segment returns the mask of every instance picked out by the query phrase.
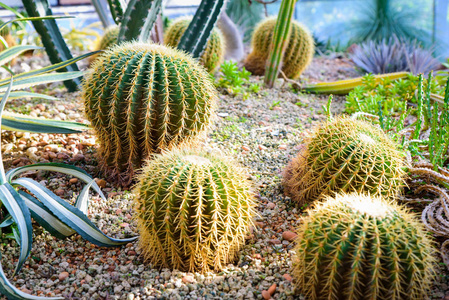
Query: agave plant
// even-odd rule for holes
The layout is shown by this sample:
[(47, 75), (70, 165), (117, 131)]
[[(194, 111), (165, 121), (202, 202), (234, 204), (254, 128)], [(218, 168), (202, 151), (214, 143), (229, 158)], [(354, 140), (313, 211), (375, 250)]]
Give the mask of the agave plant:
[[(83, 76), (84, 72), (78, 71), (59, 73), (51, 73), (54, 71), (58, 71), (87, 57), (95, 53), (85, 54), (75, 58), (39, 69), (19, 74), (15, 74), (8, 66), (8, 63), (21, 54), (26, 51), (40, 49), (44, 48), (28, 45), (18, 45), (6, 49), (0, 52), (0, 65), (14, 76), (14, 85), (9, 95), (9, 99), (24, 98), (40, 98), (48, 100), (59, 100), (50, 96), (37, 93), (22, 91), (20, 90), (40, 84), (62, 81), (76, 78)], [(2, 129), (40, 133), (76, 133), (89, 128), (85, 125), (80, 123), (63, 121), (49, 120), (5, 112), (3, 116)], [(9, 84), (9, 79), (4, 79), (0, 81), (0, 97), (4, 96)], [(18, 20), (14, 20), (5, 23), (0, 26), (0, 31), (9, 23)], [(23, 18), (18, 21), (36, 19), (34, 18)]]
[(423, 48), (417, 40), (409, 41), (393, 36), (388, 39), (384, 39), (380, 41), (369, 41), (357, 46), (351, 58), (357, 66), (368, 73), (381, 74), (394, 72), (409, 71), (415, 74), (424, 73), (426, 74), (432, 70), (437, 69), (440, 65), (439, 61), (433, 57), (432, 50), (427, 50)]
[[(84, 171), (73, 166), (54, 163), (29, 165), (11, 170), (5, 174), (2, 158), (0, 152), (0, 200), (8, 214), (1, 222), (0, 227), (13, 226), (17, 228), (17, 237), (20, 248), (20, 253), (15, 272), (17, 274), (30, 254), (32, 245), (32, 228), (31, 217), (51, 234), (57, 238), (62, 239), (77, 233), (90, 242), (99, 246), (118, 246), (132, 241), (136, 238), (116, 239), (106, 236), (89, 220), (86, 214), (88, 207), (89, 191), (92, 187), (104, 200), (104, 196), (95, 181)], [(64, 173), (78, 178), (87, 184), (80, 193), (73, 207), (48, 189), (32, 179), (28, 178), (16, 178), (20, 174), (32, 170), (44, 170)], [(32, 296), (19, 290), (9, 282), (0, 264), (0, 293), (10, 299), (64, 299), (60, 297), (47, 298)], [(0, 123), (5, 104), (13, 88), (13, 78), (12, 76), (0, 104)], [(17, 189), (18, 187), (27, 189), (29, 193)]]

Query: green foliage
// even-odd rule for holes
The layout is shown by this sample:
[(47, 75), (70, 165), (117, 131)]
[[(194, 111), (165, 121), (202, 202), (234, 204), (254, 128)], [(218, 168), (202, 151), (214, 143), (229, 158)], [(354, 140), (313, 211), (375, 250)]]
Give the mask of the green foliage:
[(239, 248), (244, 244), (245, 236), (253, 222), (255, 211), (255, 203), (246, 172), (227, 159), (207, 153), (188, 149), (182, 150), (176, 149), (155, 157), (143, 169), (135, 190), (136, 212), (140, 237), (140, 246), (143, 255), (153, 266), (192, 272), (197, 271), (204, 273), (213, 270), (220, 270), (236, 258)]
[(251, 34), (254, 28), (264, 17), (264, 5), (256, 1), (251, 2), (247, 0), (232, 0), (227, 2), (226, 7), (226, 12), (233, 22), (239, 26), (242, 30), (245, 42), (250, 42)]
[[(225, 50), (224, 39), (221, 32), (218, 28), (214, 28), (211, 34), (204, 50), (202, 54), (199, 59), (200, 63), (204, 66), (209, 73), (214, 73), (218, 66), (223, 62), (224, 58)], [(176, 47), (180, 41), (184, 33), (188, 27), (191, 22), (192, 17), (182, 17), (172, 22), (170, 26), (165, 33), (164, 40), (164, 44), (169, 46)]]
[[(311, 62), (314, 54), (314, 42), (312, 36), (304, 26), (295, 21), (291, 21), (291, 27), (290, 34), (285, 41), (287, 45), (283, 57), (282, 70), (288, 78), (298, 78)], [(247, 57), (244, 62), (244, 66), (254, 75), (264, 75), (267, 61), (270, 54), (270, 47), (271, 43), (274, 38), (274, 34), (276, 23), (276, 18), (269, 18), (264, 20), (258, 25), (254, 31), (251, 43), (252, 51)]]
[(378, 197), (356, 194), (336, 196), (316, 205), (303, 220), (298, 231), (298, 243), (295, 249), (297, 254), (293, 262), (294, 266), (293, 274), (300, 291), (310, 300), (327, 299), (335, 300), (358, 299), (425, 299), (430, 293), (431, 285), (435, 276), (435, 251), (433, 243), (414, 213), (405, 208)]
[(241, 71), (239, 69), (236, 62), (226, 61), (221, 65), (220, 70), (222, 75), (216, 82), (217, 87), (225, 88), (228, 93), (234, 96), (242, 94), (244, 99), (247, 99), (251, 93), (259, 93), (261, 86), (259, 83), (250, 83), (249, 79), (251, 74), (243, 67)]
[(346, 118), (339, 118), (332, 120), (326, 121), (316, 127), (314, 131), (305, 141), (302, 149), (285, 170), (283, 183), (286, 194), (301, 205), (331, 194), (335, 192), (368, 192), (374, 195), (383, 195), (389, 198), (394, 198), (399, 192), (400, 188), (403, 184), (404, 170), (404, 155), (399, 149), (399, 145), (394, 142), (380, 129), (368, 122)]
[(134, 43), (123, 43), (106, 51), (95, 62), (83, 85), (83, 95), (87, 117), (96, 132), (100, 146), (98, 153), (104, 168), (112, 179), (117, 179), (124, 184), (129, 184), (135, 171), (150, 154), (171, 147), (196, 136), (207, 127), (217, 98), (216, 91), (209, 79), (209, 74), (190, 56), (175, 49), (156, 44)]

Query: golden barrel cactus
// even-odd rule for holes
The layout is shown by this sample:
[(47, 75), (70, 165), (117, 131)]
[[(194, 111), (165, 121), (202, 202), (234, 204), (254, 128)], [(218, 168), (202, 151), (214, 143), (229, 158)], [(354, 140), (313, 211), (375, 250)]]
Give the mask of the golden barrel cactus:
[(247, 177), (246, 171), (237, 166), (233, 162), (218, 156), (204, 152), (199, 152), (189, 149), (176, 149), (157, 156), (144, 167), (135, 190), (136, 214), (140, 236), (140, 246), (143, 256), (156, 267), (164, 267), (193, 272), (204, 272), (221, 269), (234, 259), (244, 242), (255, 213), (255, 201)]

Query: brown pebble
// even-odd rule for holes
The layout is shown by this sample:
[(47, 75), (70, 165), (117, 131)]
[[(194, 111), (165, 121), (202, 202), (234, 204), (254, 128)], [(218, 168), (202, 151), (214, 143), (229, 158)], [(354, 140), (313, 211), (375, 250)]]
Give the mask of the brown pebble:
[(287, 145), (286, 144), (282, 144), (280, 145), (279, 146), (279, 150), (286, 150), (287, 149)]
[(14, 165), (16, 165), (20, 163), (22, 161), (20, 160), (22, 159), (18, 158), (12, 161), (13, 166)]
[(290, 275), (286, 273), (286, 274), (283, 275), (284, 279), (290, 282), (292, 281), (292, 277)]
[(255, 225), (260, 228), (264, 228), (265, 227), (265, 223), (263, 222), (255, 222)]
[(72, 184), (74, 184), (78, 183), (78, 178), (72, 178), (68, 181)]
[(101, 179), (95, 178), (95, 180), (99, 187), (102, 188), (106, 187), (106, 181), (103, 179)]
[(242, 150), (246, 151), (250, 151), (251, 150), (248, 146), (244, 145), (243, 147), (242, 145)]
[(75, 154), (70, 160), (73, 162), (81, 161), (85, 159), (83, 158), (85, 158), (83, 154), (79, 153)]
[(22, 288), (21, 291), (27, 294), (31, 294), (31, 291), (26, 288)]
[(259, 150), (265, 150), (268, 148), (262, 145), (260, 145), (258, 146)]
[(135, 256), (137, 253), (135, 251), (131, 250), (129, 252), (128, 250), (128, 255), (131, 256)]
[(69, 273), (67, 272), (63, 272), (61, 273), (60, 273), (58, 277), (59, 279), (59, 281), (63, 281), (69, 277)]
[(276, 206), (276, 204), (272, 202), (270, 202), (267, 204), (267, 208), (272, 209), (274, 209)]
[(269, 242), (271, 244), (281, 244), (281, 241), (277, 239), (270, 239)]
[(262, 258), (261, 254), (257, 253), (254, 255), (255, 260), (256, 259), (260, 259), (258, 260), (262, 259)]
[(271, 299), (271, 296), (269, 292), (265, 290), (263, 292), (262, 290), (262, 295), (263, 299), (267, 300)]
[(124, 222), (125, 223), (121, 223), (120, 226), (125, 228), (126, 227), (130, 226), (129, 225), (128, 223)]
[(272, 284), (268, 290), (269, 294), (272, 295), (275, 293), (277, 285), (275, 284), (273, 284), (273, 286)]
[(57, 189), (56, 191), (55, 189), (55, 194), (59, 196), (63, 196), (65, 192), (64, 189)]
[(195, 281), (194, 277), (191, 275), (187, 275), (182, 278), (183, 283), (187, 284), (190, 283), (194, 283)]
[(296, 239), (298, 235), (295, 233), (290, 231), (286, 231), (282, 233), (282, 237), (283, 239), (291, 242), (295, 240)]

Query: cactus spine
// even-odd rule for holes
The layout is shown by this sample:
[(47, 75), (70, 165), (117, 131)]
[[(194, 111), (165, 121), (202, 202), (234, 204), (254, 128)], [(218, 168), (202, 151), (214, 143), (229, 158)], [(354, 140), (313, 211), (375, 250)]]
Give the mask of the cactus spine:
[(208, 74), (187, 54), (157, 44), (131, 43), (126, 42), (109, 49), (96, 60), (83, 85), (83, 96), (87, 118), (96, 132), (100, 146), (98, 154), (104, 168), (110, 174), (112, 179), (120, 175), (119, 181), (125, 184), (130, 182), (135, 168), (139, 168), (143, 160), (152, 153), (171, 147), (196, 136), (210, 123), (210, 119), (217, 96)]
[(244, 244), (245, 236), (253, 222), (255, 202), (247, 178), (246, 172), (231, 162), (216, 155), (196, 152), (190, 149), (176, 149), (157, 156), (144, 167), (135, 190), (136, 214), (140, 236), (140, 247), (145, 258), (158, 267), (165, 267), (193, 272), (195, 271), (204, 272), (221, 269), (235, 258), (238, 250)]
[(338, 191), (349, 192), (368, 192), (374, 195), (383, 195), (389, 198), (395, 197), (403, 184), (404, 170), (403, 153), (398, 149), (398, 145), (391, 140), (381, 129), (368, 122), (346, 118), (340, 118), (325, 122), (317, 127), (312, 135), (306, 140), (305, 145), (297, 156), (291, 162), (284, 172), (283, 184), (286, 194), (301, 205)]
[[(206, 68), (209, 73), (213, 73), (217, 68), (224, 60), (224, 39), (219, 29), (214, 28), (210, 36), (203, 53), (199, 59), (200, 63)], [(173, 22), (167, 29), (164, 39), (164, 43), (169, 46), (176, 47), (180, 41), (184, 33), (188, 27), (192, 19), (191, 17), (181, 17)]]
[(361, 299), (425, 299), (435, 274), (433, 269), (435, 260), (433, 244), (425, 232), (423, 224), (417, 221), (416, 217), (406, 209), (380, 198), (357, 194), (337, 196), (317, 205), (303, 220), (298, 233), (298, 243), (295, 249), (296, 256), (293, 262), (296, 284), (307, 299), (315, 300), (322, 299), (330, 300)]
[[(288, 44), (285, 50), (282, 61), (283, 61), (281, 70), (284, 72), (287, 77), (295, 79), (299, 77), (304, 70), (305, 70), (312, 60), (314, 52), (314, 42), (312, 36), (305, 27), (297, 22), (292, 20), (290, 34), (288, 40)], [(270, 44), (274, 36), (274, 31), (276, 23), (276, 18), (269, 18), (259, 23), (259, 24), (254, 31), (251, 43), (252, 51), (247, 57), (244, 63), (245, 68), (255, 75), (264, 75), (267, 61), (270, 51)]]

